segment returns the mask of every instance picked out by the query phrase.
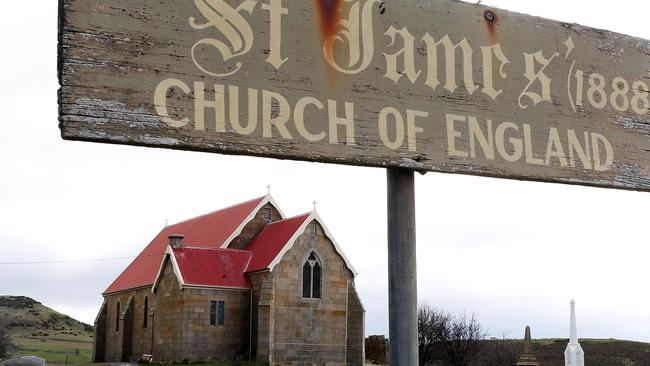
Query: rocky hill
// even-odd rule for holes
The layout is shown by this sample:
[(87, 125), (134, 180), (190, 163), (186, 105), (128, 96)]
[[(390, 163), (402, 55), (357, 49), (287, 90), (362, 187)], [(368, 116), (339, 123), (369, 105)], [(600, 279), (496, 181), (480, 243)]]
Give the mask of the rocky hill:
[(54, 310), (29, 297), (19, 296), (0, 296), (0, 324), (8, 333), (10, 341), (9, 355), (35, 355), (44, 358), (53, 364), (64, 363), (67, 357), (69, 363), (79, 363), (89, 361), (92, 344), (93, 327)]

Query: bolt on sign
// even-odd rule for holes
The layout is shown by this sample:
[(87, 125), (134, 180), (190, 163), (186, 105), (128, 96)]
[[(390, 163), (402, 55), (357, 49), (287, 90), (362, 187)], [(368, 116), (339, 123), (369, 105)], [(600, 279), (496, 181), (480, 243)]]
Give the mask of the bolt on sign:
[(301, 1), (277, 0), (60, 0), (60, 122), (63, 138), (68, 139), (378, 167), (402, 167), (419, 170), (576, 184), (635, 190), (650, 191), (650, 41), (456, 1), (307, 0)]

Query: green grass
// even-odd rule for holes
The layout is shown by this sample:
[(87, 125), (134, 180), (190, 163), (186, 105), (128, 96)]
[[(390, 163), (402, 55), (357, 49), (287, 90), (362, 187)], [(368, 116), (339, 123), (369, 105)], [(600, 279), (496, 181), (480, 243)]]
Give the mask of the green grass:
[(48, 364), (52, 365), (63, 364), (74, 364), (78, 365), (83, 364), (89, 364), (93, 350), (79, 350), (78, 355), (74, 349), (65, 349), (63, 348), (55, 349), (45, 343), (42, 345), (37, 345), (26, 347), (20, 347), (14, 354), (14, 356), (25, 356), (30, 355), (40, 357), (47, 360)]
[(11, 337), (13, 343), (19, 346), (11, 352), (15, 357), (31, 355), (40, 357), (47, 360), (49, 364), (66, 364), (67, 357), (67, 364), (89, 364), (92, 356), (92, 340), (86, 337), (85, 339), (79, 339), (80, 337), (56, 335), (52, 335), (47, 337), (34, 337), (25, 335)]

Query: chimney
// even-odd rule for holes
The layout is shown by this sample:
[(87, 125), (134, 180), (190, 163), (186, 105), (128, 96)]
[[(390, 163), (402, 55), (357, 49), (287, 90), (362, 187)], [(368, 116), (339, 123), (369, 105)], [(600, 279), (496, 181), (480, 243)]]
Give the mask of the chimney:
[(168, 237), (169, 241), (169, 245), (173, 248), (182, 248), (183, 246), (183, 242), (184, 236), (180, 234), (173, 234)]

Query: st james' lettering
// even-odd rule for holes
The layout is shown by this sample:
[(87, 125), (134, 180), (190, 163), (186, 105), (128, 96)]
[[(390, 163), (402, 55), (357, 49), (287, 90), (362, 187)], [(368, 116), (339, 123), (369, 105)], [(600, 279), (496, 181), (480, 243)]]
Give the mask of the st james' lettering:
[[(391, 25), (384, 33), (383, 56), (385, 60), (385, 78), (397, 84), (404, 76), (412, 84), (419, 82), (434, 92), (441, 86), (450, 93), (456, 92), (459, 87), (457, 79), (457, 53), (461, 55), (460, 61), (464, 90), (471, 96), (477, 89), (494, 100), (504, 91), (495, 86), (495, 79), (507, 79), (506, 66), (510, 63), (499, 43), (480, 47), (482, 83), (478, 85), (474, 79), (475, 68), (474, 55), (475, 51), (465, 37), (455, 43), (448, 34), (437, 38), (427, 32), (417, 38), (405, 27), (398, 29)], [(278, 70), (289, 60), (282, 56), (282, 31), (283, 18), (292, 16), (281, 0), (271, 0), (262, 4), (257, 0), (244, 0), (234, 7), (224, 0), (193, 0), (200, 17), (189, 17), (189, 24), (202, 38), (198, 39), (191, 50), (192, 61), (201, 72), (213, 77), (231, 76), (245, 67), (240, 59), (250, 51), (256, 39), (255, 34), (268, 33), (268, 57), (265, 61)], [(345, 16), (338, 19), (335, 33), (327, 36), (323, 43), (323, 57), (329, 66), (341, 74), (354, 75), (365, 71), (376, 56), (376, 41), (374, 37), (374, 19), (380, 0), (345, 0), (348, 9)], [(257, 11), (268, 11), (268, 29), (258, 30), (252, 28), (248, 19)], [(416, 47), (424, 47), (426, 51), (425, 61), (426, 67), (422, 70), (416, 67)], [(445, 69), (443, 76), (438, 67), (440, 56)], [(533, 68), (526, 73), (538, 76)], [(341, 46), (345, 52), (336, 52)], [(536, 95), (526, 91), (525, 96)], [(498, 70), (496, 78), (492, 70)], [(345, 55), (337, 57), (339, 53)]]

